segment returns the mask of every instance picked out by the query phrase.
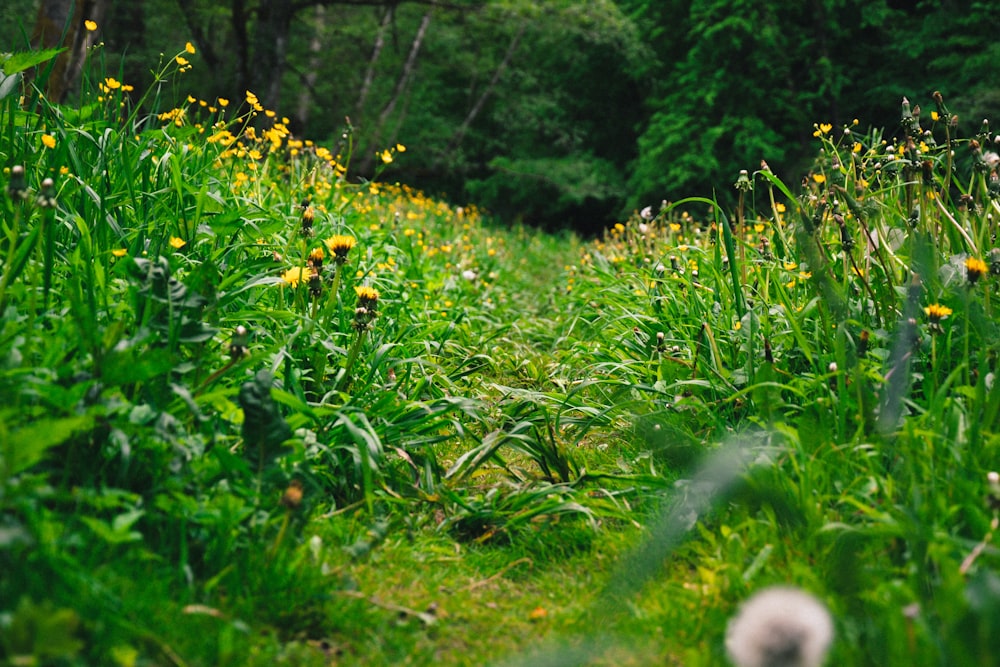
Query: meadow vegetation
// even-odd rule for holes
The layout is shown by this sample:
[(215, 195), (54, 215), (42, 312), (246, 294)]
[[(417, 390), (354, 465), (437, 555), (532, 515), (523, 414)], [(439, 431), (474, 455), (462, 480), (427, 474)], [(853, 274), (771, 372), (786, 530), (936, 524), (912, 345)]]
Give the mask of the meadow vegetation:
[[(457, 207), (400, 184), (354, 178), (351, 127), (330, 147), (300, 139), (255, 97), (203, 100), (173, 93), (193, 45), (160, 63), (153, 85), (138, 94), (107, 72), (85, 83), (79, 106), (52, 106), (20, 77), (53, 53), (5, 55), (0, 83), (0, 154), (4, 170), (0, 248), (0, 657), (11, 665), (722, 664), (726, 623), (743, 599), (768, 584), (792, 584), (814, 593), (834, 614), (833, 662), (855, 665), (990, 665), (1000, 627), (1000, 555), (994, 543), (1000, 499), (1000, 391), (996, 390), (999, 159), (989, 124), (959, 123), (939, 94), (923, 101), (930, 113), (902, 101), (900, 128), (865, 130), (861, 122), (813, 127), (817, 158), (800, 183), (785, 183), (764, 164), (733, 175), (731, 211), (704, 197), (654, 203), (591, 240), (499, 224), (472, 205)], [(378, 163), (391, 165), (407, 148), (399, 143), (379, 150)]]

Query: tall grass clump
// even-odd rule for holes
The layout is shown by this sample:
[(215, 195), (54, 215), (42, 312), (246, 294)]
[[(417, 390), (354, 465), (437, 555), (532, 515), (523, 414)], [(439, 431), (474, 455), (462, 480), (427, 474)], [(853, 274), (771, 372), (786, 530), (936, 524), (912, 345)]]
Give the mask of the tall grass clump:
[[(899, 133), (862, 132), (857, 121), (845, 126), (815, 125), (819, 154), (801, 183), (789, 187), (764, 162), (756, 172), (742, 171), (734, 183), (739, 204), (732, 212), (697, 196), (644, 209), (584, 250), (565, 287), (581, 297), (571, 315), (583, 320), (593, 339), (577, 347), (612, 399), (634, 412), (630, 434), (658, 468), (679, 477), (659, 523), (651, 524), (649, 542), (610, 585), (630, 591), (651, 588), (653, 616), (622, 611), (621, 633), (662, 632), (684, 664), (718, 664), (725, 660), (721, 638), (729, 614), (758, 588), (771, 584), (802, 586), (824, 600), (835, 616), (834, 659), (854, 664), (989, 664), (994, 655), (989, 638), (1000, 624), (996, 503), (990, 481), (1000, 463), (1000, 395), (994, 386), (998, 356), (996, 219), (1000, 209), (995, 135), (985, 120), (972, 137), (959, 139), (957, 119), (936, 92), (929, 119), (904, 99)], [(730, 449), (744, 453), (727, 468), (739, 482), (707, 485), (698, 477)], [(622, 639), (614, 635), (585, 652), (593, 657)]]

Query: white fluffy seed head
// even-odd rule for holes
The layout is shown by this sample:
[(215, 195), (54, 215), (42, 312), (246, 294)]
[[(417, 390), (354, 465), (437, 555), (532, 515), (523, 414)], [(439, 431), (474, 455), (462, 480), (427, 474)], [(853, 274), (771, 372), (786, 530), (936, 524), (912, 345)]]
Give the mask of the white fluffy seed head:
[(747, 600), (729, 623), (726, 636), (726, 649), (731, 661), (738, 667), (821, 667), (833, 638), (834, 630), (832, 619), (826, 607), (812, 595), (795, 588), (778, 586), (760, 591)]

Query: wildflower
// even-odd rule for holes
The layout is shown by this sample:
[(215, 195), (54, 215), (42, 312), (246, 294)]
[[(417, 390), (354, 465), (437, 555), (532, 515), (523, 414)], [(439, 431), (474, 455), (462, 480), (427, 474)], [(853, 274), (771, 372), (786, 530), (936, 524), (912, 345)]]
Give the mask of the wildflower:
[(379, 156), (381, 160), (384, 164), (389, 164), (393, 162), (393, 157), (391, 152), (387, 149), (382, 151)]
[(98, 25), (95, 21), (91, 20), (86, 20), (84, 23), (85, 29), (90, 32), (94, 32), (98, 29)]
[(933, 304), (924, 308), (925, 314), (933, 324), (939, 323), (953, 313), (953, 310), (949, 307), (938, 304)]
[(349, 251), (356, 245), (356, 241), (353, 237), (344, 235), (335, 235), (325, 240), (325, 244), (327, 248), (333, 256), (335, 261), (340, 264), (346, 263)]
[(196, 50), (193, 44), (190, 41), (185, 43), (185, 51), (190, 54), (195, 54)]
[(313, 235), (314, 209), (308, 204), (304, 206), (301, 221), (301, 234), (308, 237)]
[(55, 137), (49, 134), (43, 134), (41, 138), (43, 145), (50, 149), (54, 149), (56, 145), (56, 141)]
[(789, 587), (773, 587), (758, 592), (743, 604), (738, 614), (730, 621), (726, 635), (726, 649), (731, 660), (738, 667), (820, 667), (832, 641), (834, 630), (831, 617), (824, 605), (811, 595), (798, 589)]
[(249, 354), (248, 343), (249, 345), (249, 335), (247, 329), (242, 325), (238, 325), (234, 331), (232, 336), (229, 350), (230, 358), (234, 361)]
[(371, 324), (377, 316), (377, 304), (379, 296), (378, 291), (373, 288), (366, 286), (356, 286), (357, 302), (353, 326), (359, 334), (370, 328)]
[(8, 183), (7, 190), (10, 197), (15, 200), (22, 200), (28, 197), (27, 181), (25, 175), (25, 171), (23, 165), (14, 165), (10, 171), (10, 179)]
[(219, 107), (226, 108), (229, 104), (229, 99), (219, 97), (217, 100)]
[(322, 248), (315, 248), (310, 253), (308, 257), (308, 265), (318, 270), (322, 268), (324, 257), (324, 253)]
[(289, 509), (294, 509), (298, 508), (302, 501), (303, 495), (303, 487), (301, 481), (294, 479), (290, 481), (289, 485), (284, 492), (281, 499), (281, 505)]
[(186, 245), (186, 241), (179, 237), (171, 236), (168, 242), (170, 246), (176, 249), (180, 249)]
[(127, 253), (127, 249), (123, 248), (119, 248), (117, 249), (112, 249), (111, 252), (112, 256), (119, 258), (124, 257)]
[(41, 208), (54, 208), (57, 204), (54, 182), (52, 178), (48, 177), (41, 182), (39, 192), (36, 201), (37, 205)]
[(190, 64), (188, 60), (182, 56), (179, 55), (174, 58), (176, 62), (179, 66), (184, 67)]
[(995, 511), (1000, 511), (1000, 474), (995, 471), (991, 471), (987, 473), (987, 480), (989, 487), (988, 505)]
[(975, 285), (977, 281), (987, 273), (988, 267), (984, 260), (972, 257), (968, 257), (965, 262), (965, 266), (969, 285)]
[(405, 145), (398, 143), (395, 146), (396, 151), (400, 153), (406, 152), (407, 149)]
[(121, 88), (123, 84), (113, 77), (107, 77), (104, 82), (104, 86), (109, 90), (116, 90)]
[(651, 220), (653, 217), (653, 211), (651, 206), (647, 206), (640, 211), (640, 217), (645, 220)]
[(826, 176), (822, 173), (812, 174), (813, 181), (818, 184), (823, 184), (826, 180)]
[(305, 269), (301, 267), (295, 267), (284, 272), (281, 277), (285, 284), (289, 285), (292, 287), (297, 287), (300, 282), (302, 282), (305, 271)]

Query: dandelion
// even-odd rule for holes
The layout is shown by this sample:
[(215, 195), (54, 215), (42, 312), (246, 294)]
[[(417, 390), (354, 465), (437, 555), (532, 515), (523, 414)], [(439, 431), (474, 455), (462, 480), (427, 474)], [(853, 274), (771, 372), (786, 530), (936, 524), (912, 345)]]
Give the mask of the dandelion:
[(966, 258), (965, 265), (967, 277), (969, 285), (975, 285), (977, 281), (987, 273), (989, 269), (984, 260), (972, 257)]
[(41, 141), (44, 146), (50, 149), (54, 149), (56, 146), (56, 141), (55, 137), (49, 134), (42, 134)]
[(953, 313), (953, 310), (949, 307), (938, 304), (932, 304), (924, 308), (925, 314), (933, 325), (939, 323)]
[(345, 235), (335, 235), (327, 239), (324, 243), (336, 262), (340, 264), (346, 263), (349, 251), (356, 245), (356, 238)]
[(302, 283), (305, 273), (305, 269), (301, 267), (295, 267), (284, 272), (281, 277), (282, 281), (293, 288), (298, 286), (301, 281)]
[(833, 623), (827, 608), (812, 595), (795, 588), (778, 586), (762, 590), (745, 602), (736, 616), (730, 621), (726, 635), (726, 648), (731, 661), (738, 667), (819, 667), (823, 662), (833, 638)]

